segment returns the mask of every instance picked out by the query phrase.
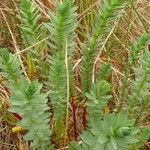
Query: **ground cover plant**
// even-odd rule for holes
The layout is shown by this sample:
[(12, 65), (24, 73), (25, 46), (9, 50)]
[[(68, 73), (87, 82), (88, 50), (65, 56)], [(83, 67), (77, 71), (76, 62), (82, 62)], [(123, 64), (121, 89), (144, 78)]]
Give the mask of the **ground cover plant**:
[[(138, 1), (130, 0), (103, 0), (99, 1), (89, 0), (84, 1), (80, 0), (62, 0), (52, 1), (46, 0), (40, 1), (25, 0), (17, 1), (13, 0), (6, 4), (2, 3), (0, 9), (2, 23), (1, 26), (1, 32), (2, 42), (0, 48), (0, 98), (1, 102), (0, 109), (0, 139), (1, 137), (0, 149), (5, 150), (19, 149), (28, 150), (32, 149), (39, 150), (67, 149), (70, 150), (143, 150), (150, 149), (150, 124), (149, 120), (150, 114), (150, 58), (149, 43), (150, 45), (149, 20), (149, 16), (143, 17), (138, 8), (143, 8), (142, 4)], [(8, 8), (10, 4), (12, 9)]]

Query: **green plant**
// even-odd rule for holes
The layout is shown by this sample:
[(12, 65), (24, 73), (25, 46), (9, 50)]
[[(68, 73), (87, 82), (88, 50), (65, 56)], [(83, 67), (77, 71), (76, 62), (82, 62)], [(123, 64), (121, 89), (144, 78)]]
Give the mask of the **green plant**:
[(1, 51), (0, 59), (1, 61), (0, 69), (2, 69), (2, 73), (6, 78), (10, 79), (9, 82), (9, 87), (11, 91), (11, 95), (9, 99), (10, 102), (12, 106), (9, 109), (10, 112), (19, 114), (23, 118), (16, 124), (26, 130), (27, 130), (27, 132), (24, 137), (26, 140), (33, 141), (32, 146), (39, 149), (48, 149), (51, 147), (50, 138), (51, 133), (50, 128), (49, 122), (50, 113), (48, 112), (49, 108), (47, 105), (48, 98), (47, 100), (48, 93), (41, 93), (42, 84), (40, 84), (36, 81), (34, 81), (30, 82), (21, 75), (20, 66), (19, 62), (15, 54), (11, 54), (5, 49), (0, 49)]
[(99, 71), (97, 79), (97, 81), (102, 80), (107, 80), (111, 72), (111, 64), (107, 63), (102, 63), (100, 68)]
[(110, 114), (110, 115), (104, 118), (104, 120), (100, 120), (95, 122), (92, 122), (92, 125), (90, 129), (82, 133), (81, 137), (84, 143), (83, 144), (81, 149), (90, 150), (100, 150), (98, 149), (105, 150), (127, 150), (129, 147), (131, 145), (138, 142), (138, 140), (136, 137), (136, 136), (139, 131), (139, 129), (135, 129), (137, 128), (133, 127), (134, 123), (134, 121), (129, 120), (125, 115), (121, 114)]
[(140, 55), (142, 55), (145, 51), (146, 46), (148, 49), (148, 45), (150, 40), (150, 34), (148, 33), (149, 34), (145, 34), (140, 37), (136, 42), (134, 42), (131, 48), (131, 52), (129, 58), (129, 62), (134, 65), (138, 64), (137, 63), (137, 59), (138, 60)]
[(18, 84), (12, 85), (10, 87), (12, 93), (10, 99), (9, 99), (12, 105), (13, 105), (9, 110), (9, 111), (14, 113), (14, 112), (22, 116), (22, 120), (17, 123), (17, 125), (28, 131), (25, 135), (24, 138), (24, 139), (29, 141), (33, 141), (32, 144), (33, 147), (43, 150), (43, 149), (47, 150), (51, 147), (50, 136), (51, 134), (49, 122), (50, 113), (48, 112), (49, 108), (46, 103), (47, 103), (48, 99), (47, 100), (48, 93), (46, 94), (41, 93), (42, 84), (40, 84), (36, 81), (34, 81), (30, 83), (25, 79), (21, 79), (21, 80)]
[(47, 59), (45, 55), (45, 50), (46, 50), (48, 45), (46, 40), (47, 36), (47, 30), (44, 28), (42, 20), (42, 16), (38, 8), (32, 1), (28, 0), (22, 0), (21, 2), (20, 11), (21, 29), (21, 33), (23, 41), (24, 47), (27, 47), (25, 48), (32, 46), (32, 47), (28, 49), (27, 54), (27, 71), (30, 79), (34, 79), (38, 78), (41, 79), (46, 80), (48, 75), (48, 68), (49, 70), (48, 64), (44, 61)]
[[(145, 34), (132, 45), (128, 57), (127, 65), (117, 62), (120, 65), (124, 65), (125, 75), (118, 71), (125, 78), (127, 86), (126, 89), (119, 89), (125, 91), (128, 96), (124, 97), (123, 103), (113, 89), (114, 84), (111, 80), (113, 64), (114, 60), (106, 59), (110, 63), (106, 63), (104, 58), (100, 64), (95, 60), (99, 57), (105, 58), (106, 52), (102, 53), (103, 43), (108, 36), (116, 21), (122, 15), (122, 11), (127, 5), (129, 1), (117, 0), (107, 0), (101, 2), (100, 10), (94, 14), (98, 10), (94, 10), (89, 14), (83, 17), (86, 24), (83, 28), (78, 20), (77, 7), (74, 6), (74, 1), (70, 0), (56, 1), (56, 9), (49, 11), (49, 20), (44, 21), (41, 13), (35, 2), (28, 0), (22, 0), (20, 9), (21, 21), (21, 31), (24, 47), (29, 47), (22, 57), (26, 61), (23, 61), (28, 72), (29, 79), (26, 79), (23, 74), (16, 54), (12, 54), (5, 48), (0, 49), (0, 73), (7, 82), (6, 87), (10, 94), (9, 101), (11, 105), (8, 111), (20, 115), (22, 119), (15, 124), (19, 127), (25, 129), (26, 133), (24, 139), (30, 141), (33, 148), (41, 150), (61, 149), (78, 150), (119, 150), (140, 149), (147, 140), (149, 140), (149, 134), (145, 134), (149, 131), (149, 127), (140, 128), (144, 123), (145, 116), (149, 113), (149, 92), (150, 54), (148, 47), (150, 37), (149, 34)], [(74, 53), (79, 46), (82, 50), (83, 59), (74, 66)], [(105, 110), (114, 100), (116, 96), (121, 103), (118, 110), (115, 104), (106, 115)], [(80, 31), (87, 31), (85, 40), (82, 41), (77, 33), (80, 27)], [(95, 5), (94, 0), (85, 2), (85, 10), (90, 6), (89, 2)], [(47, 46), (49, 51), (46, 58), (44, 50)], [(76, 88), (76, 81), (74, 77), (78, 75), (79, 81)], [(121, 87), (122, 82), (118, 82), (117, 86)], [(79, 65), (79, 74), (75, 72)], [(73, 138), (74, 142), (67, 146)], [(46, 38), (47, 34), (50, 37)], [(95, 18), (94, 22), (91, 21)], [(72, 136), (72, 130), (74, 135)]]
[(70, 99), (75, 93), (75, 85), (73, 72), (72, 67), (73, 62), (72, 61), (73, 51), (76, 44), (75, 41), (76, 33), (75, 35), (75, 30), (77, 26), (77, 16), (76, 9), (77, 9), (74, 5), (73, 1), (69, 0), (63, 0), (65, 1), (61, 2), (56, 1), (56, 12), (54, 12), (50, 11), (49, 14), (50, 18), (50, 22), (45, 24), (50, 33), (51, 38), (50, 39), (50, 44), (51, 54), (49, 58), (49, 65), (50, 63), (49, 72), (49, 84), (48, 86), (50, 90), (49, 98), (50, 98), (53, 108), (53, 118), (54, 122), (53, 129), (53, 134), (58, 138), (56, 138), (59, 144), (67, 142), (66, 141), (68, 136), (68, 132), (69, 110), (69, 103)]
[(9, 53), (7, 49), (3, 48), (1, 48), (0, 51), (0, 70), (1, 70), (0, 74), (2, 75), (11, 82), (17, 82), (17, 81), (20, 77), (21, 76), (21, 72), (19, 66), (20, 68), (20, 64), (18, 60), (16, 55), (14, 54)]
[(140, 67), (135, 68), (135, 79), (131, 84), (131, 88), (130, 90), (131, 94), (129, 96), (128, 101), (129, 111), (133, 116), (131, 117), (136, 117), (137, 119), (136, 121), (140, 122), (144, 116), (149, 110), (150, 104), (149, 106), (150, 97), (149, 99), (150, 94), (149, 89), (150, 91), (149, 85), (150, 75), (149, 77), (150, 69), (150, 53), (148, 49), (146, 49), (143, 57), (140, 58)]
[(50, 93), (50, 98), (52, 102), (54, 109), (54, 118), (55, 120), (59, 120), (61, 118), (64, 120), (66, 116), (66, 111), (65, 111), (69, 101), (70, 97), (73, 93), (74, 86), (75, 86), (73, 82), (74, 82), (72, 68), (72, 57), (75, 44), (74, 39), (75, 41), (75, 30), (77, 26), (77, 18), (76, 7), (73, 6), (73, 2), (69, 0), (65, 0), (63, 3), (59, 2), (56, 3), (56, 14), (53, 14), (53, 12), (50, 12), (51, 23), (46, 24), (46, 25), (50, 32), (51, 36), (50, 42), (50, 46), (52, 50), (52, 54), (50, 57), (50, 73), (49, 77)]
[(93, 24), (92, 33), (91, 37), (90, 35), (86, 35), (88, 40), (84, 47), (83, 54), (83, 58), (81, 72), (81, 76), (82, 80), (81, 81), (83, 94), (86, 92), (88, 92), (91, 86), (93, 75), (96, 72), (93, 72), (94, 62), (98, 54), (98, 50), (101, 46), (105, 39), (108, 34), (109, 34), (110, 30), (114, 24), (115, 21), (117, 20), (121, 13), (121, 11), (126, 5), (126, 1), (124, 2), (122, 2), (118, 0), (110, 0), (112, 1), (107, 0), (106, 2), (102, 2), (101, 9), (100, 7), (99, 12), (96, 16), (95, 22)]
[(94, 83), (89, 93), (86, 93), (86, 97), (88, 98), (87, 103), (88, 110), (88, 114), (90, 122), (91, 123), (95, 120), (99, 120), (102, 116), (102, 112), (105, 107), (107, 106), (108, 100), (110, 100), (111, 96), (109, 93), (110, 93), (110, 85), (105, 80), (102, 80), (98, 81), (95, 85)]

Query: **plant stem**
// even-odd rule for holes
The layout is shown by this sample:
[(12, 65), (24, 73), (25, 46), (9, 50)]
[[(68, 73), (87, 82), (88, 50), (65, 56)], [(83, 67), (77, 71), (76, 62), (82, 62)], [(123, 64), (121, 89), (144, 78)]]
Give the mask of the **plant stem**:
[(72, 108), (73, 118), (73, 122), (74, 136), (74, 140), (77, 140), (77, 125), (76, 127), (77, 123), (76, 114), (76, 110), (77, 108), (76, 103), (72, 102)]
[(65, 47), (66, 45), (65, 52), (65, 59), (66, 73), (67, 77), (66, 75), (67, 79), (67, 100), (66, 115), (66, 119), (65, 134), (65, 142), (66, 140), (68, 135), (67, 134), (68, 127), (69, 113), (69, 95), (70, 89), (69, 76), (69, 72), (68, 59), (68, 55), (67, 57), (68, 53), (68, 49), (67, 45), (68, 47), (67, 41), (67, 37), (66, 39), (66, 43)]

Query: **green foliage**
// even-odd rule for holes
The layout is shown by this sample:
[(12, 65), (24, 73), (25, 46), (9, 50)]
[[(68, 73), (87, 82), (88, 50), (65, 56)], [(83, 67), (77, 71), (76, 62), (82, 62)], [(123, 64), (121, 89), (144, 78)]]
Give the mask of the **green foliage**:
[(144, 52), (146, 47), (147, 49), (148, 47), (148, 45), (150, 41), (150, 34), (149, 33), (147, 34), (142, 35), (135, 43), (134, 42), (131, 48), (130, 56), (129, 57), (129, 62), (134, 65), (136, 64), (138, 59), (139, 59), (140, 55), (142, 55)]
[[(11, 106), (9, 109), (10, 112), (19, 114), (22, 118), (17, 124), (28, 132), (23, 136), (25, 140), (31, 141), (33, 147), (38, 150), (49, 150), (54, 149), (51, 143), (51, 137), (56, 147), (66, 146), (67, 142), (72, 139), (72, 130), (76, 140), (78, 137), (78, 133), (82, 130), (77, 128), (83, 120), (89, 124), (85, 123), (86, 129), (80, 137), (80, 142), (74, 142), (69, 145), (69, 150), (119, 150), (136, 149), (143, 142), (150, 139), (149, 128), (139, 129), (140, 124), (149, 110), (150, 104), (150, 89), (149, 85), (150, 77), (150, 53), (146, 47), (150, 43), (150, 34), (143, 35), (131, 48), (131, 52), (129, 55), (129, 63), (132, 70), (129, 70), (125, 76), (126, 80), (130, 76), (132, 81), (130, 86), (124, 90), (129, 96), (124, 102), (127, 109), (128, 117), (123, 115), (122, 104), (120, 108), (120, 113), (114, 114), (104, 115), (103, 111), (112, 97), (111, 86), (107, 81), (111, 70), (111, 65), (106, 63), (101, 64), (98, 73), (93, 72), (94, 62), (100, 48), (113, 27), (115, 22), (121, 16), (121, 10), (127, 5), (126, 1), (120, 0), (110, 0), (102, 1), (100, 10), (95, 16), (95, 22), (88, 22), (91, 29), (91, 24), (93, 24), (92, 30), (87, 33), (87, 39), (86, 43), (80, 43), (84, 45), (83, 52), (83, 58), (81, 66), (81, 78), (79, 77), (81, 84), (81, 95), (78, 96), (74, 94), (76, 91), (73, 69), (73, 52), (78, 46), (76, 42), (76, 29), (78, 25), (78, 21), (77, 9), (74, 5), (74, 1), (70, 0), (56, 1), (56, 8), (54, 12), (50, 11), (50, 21), (43, 26), (42, 17), (38, 8), (31, 0), (22, 0), (20, 9), (21, 19), (21, 31), (24, 47), (35, 45), (26, 52), (27, 56), (27, 65), (27, 70), (32, 71), (37, 78), (46, 85), (46, 90), (50, 92), (42, 93), (43, 85), (31, 78), (34, 81), (28, 81), (23, 76), (20, 68), (20, 64), (16, 55), (9, 53), (7, 49), (0, 49), (0, 72), (9, 82), (9, 86), (11, 93), (10, 100)], [(48, 30), (50, 34), (49, 43), (50, 53), (45, 57), (44, 49), (48, 47), (46, 41), (36, 45), (35, 44), (46, 38)], [(94, 73), (96, 77), (94, 83), (92, 83), (92, 74)], [(49, 111), (48, 102), (48, 96), (50, 100), (51, 108)], [(87, 110), (80, 114), (82, 106)], [(83, 98), (85, 99), (80, 103), (76, 100)], [(73, 105), (68, 103), (73, 100)], [(50, 122), (50, 117), (53, 120)], [(50, 123), (52, 128), (50, 130)], [(73, 130), (71, 126), (73, 123)], [(136, 121), (132, 120), (133, 117)], [(91, 14), (91, 20), (93, 19)]]
[(40, 25), (39, 27), (38, 22), (41, 16), (40, 15), (39, 11), (35, 5), (36, 4), (34, 4), (29, 0), (22, 0), (21, 3), (21, 9), (20, 7), (21, 15), (22, 18), (21, 19), (22, 23), (21, 30), (24, 41), (24, 44), (27, 46), (31, 46), (33, 43), (38, 42), (38, 37), (40, 37), (40, 32), (39, 34)]
[(98, 149), (105, 150), (127, 150), (129, 147), (131, 145), (138, 142), (136, 136), (139, 131), (139, 130), (133, 127), (134, 122), (130, 121), (125, 115), (121, 114), (111, 114), (105, 118), (103, 119), (105, 120), (100, 120), (92, 123), (92, 125), (90, 129), (82, 133), (81, 137), (84, 143), (81, 149), (84, 150), (100, 150)]
[(12, 106), (9, 110), (10, 111), (17, 114), (21, 115), (22, 119), (18, 124), (20, 126), (28, 131), (26, 135), (24, 137), (26, 140), (33, 141), (33, 146), (43, 150), (48, 148), (51, 147), (50, 140), (50, 136), (51, 134), (49, 126), (49, 118), (50, 114), (47, 112), (49, 108), (48, 107), (46, 103), (47, 103), (47, 99), (48, 93), (47, 94), (43, 94), (40, 92), (42, 87), (43, 86), (36, 81), (34, 81), (30, 83), (25, 79), (23, 79), (20, 69), (20, 64), (18, 60), (16, 55), (14, 54), (9, 53), (7, 49), (1, 49), (0, 54), (0, 66), (1, 72), (4, 77), (9, 80), (9, 87), (12, 93), (11, 92), (10, 102)]
[(140, 122), (140, 117), (142, 120), (143, 115), (147, 112), (149, 111), (150, 103), (150, 89), (149, 85), (150, 77), (150, 52), (147, 50), (146, 50), (143, 58), (140, 59), (140, 63), (141, 65), (140, 67), (135, 69), (135, 79), (131, 84), (131, 91), (130, 89), (131, 94), (130, 94), (128, 99), (129, 111), (133, 117), (136, 117), (138, 122)]
[(7, 79), (11, 81), (14, 81), (15, 82), (20, 78), (21, 74), (20, 68), (20, 64), (18, 60), (17, 55), (9, 53), (7, 49), (3, 48), (1, 48), (0, 51), (0, 66), (1, 74)]
[(62, 3), (57, 1), (56, 4), (56, 14), (55, 14), (52, 12), (50, 12), (51, 23), (47, 24), (46, 25), (49, 30), (51, 34), (51, 42), (50, 46), (54, 49), (52, 49), (53, 54), (55, 54), (57, 50), (58, 53), (64, 54), (64, 50), (66, 47), (66, 39), (68, 44), (67, 44), (69, 51), (69, 53), (70, 55), (74, 47), (75, 43), (73, 40), (74, 40), (75, 33), (74, 31), (77, 26), (77, 15), (76, 10), (77, 8), (72, 5), (74, 5), (72, 1), (70, 0), (64, 0), (64, 2)]
[[(64, 118), (66, 112), (64, 111), (66, 107), (67, 103), (67, 88), (70, 88), (70, 95), (72, 94), (72, 90), (74, 87), (74, 83), (71, 83), (75, 80), (73, 79), (72, 64), (72, 52), (74, 48), (75, 44), (74, 40), (75, 36), (75, 31), (77, 24), (77, 18), (76, 7), (73, 6), (73, 2), (70, 0), (66, 0), (62, 3), (57, 1), (56, 6), (56, 12), (55, 16), (52, 11), (51, 13), (50, 11), (51, 23), (46, 24), (47, 27), (50, 32), (51, 36), (50, 42), (50, 46), (52, 50), (52, 54), (50, 58), (50, 74), (49, 78), (50, 84), (49, 82), (50, 88), (50, 98), (52, 102), (54, 109), (54, 118), (56, 119), (60, 118)], [(67, 76), (69, 76), (70, 85), (70, 87), (67, 87)], [(67, 67), (66, 69), (66, 64), (65, 60), (68, 64), (68, 68)], [(69, 73), (69, 75), (67, 73), (67, 69), (68, 69)], [(65, 55), (67, 55), (67, 60), (66, 60)]]
[[(27, 47), (31, 46), (43, 40), (47, 35), (47, 31), (43, 26), (43, 24), (41, 18), (41, 14), (36, 5), (30, 0), (22, 0), (21, 3), (20, 14), (21, 12), (21, 30), (24, 46)], [(27, 58), (28, 70), (29, 76), (33, 74), (34, 77), (35, 73), (36, 73), (40, 76), (38, 77), (46, 80), (48, 75), (48, 66), (46, 62), (45, 61), (46, 58), (45, 57), (44, 51), (47, 47), (47, 43), (46, 40), (42, 42), (29, 49), (27, 52)]]
[(89, 99), (87, 101), (88, 111), (90, 122), (93, 122), (95, 120), (99, 120), (102, 115), (102, 110), (107, 106), (108, 100), (110, 100), (111, 97), (110, 92), (110, 86), (108, 82), (104, 80), (100, 81), (98, 81), (95, 85), (94, 83), (89, 93), (86, 93), (86, 97)]
[(144, 141), (150, 140), (150, 126), (146, 126), (148, 127), (144, 127), (144, 129), (142, 129), (140, 136), (140, 138)]
[(106, 80), (110, 74), (111, 70), (111, 65), (108, 63), (103, 63), (100, 68), (98, 76), (98, 79), (96, 80)]
[(106, 37), (109, 33), (112, 28), (115, 21), (117, 20), (121, 13), (121, 9), (125, 7), (126, 2), (122, 2), (119, 0), (107, 0), (107, 1), (102, 3), (100, 10), (99, 8), (99, 13), (95, 16), (97, 16), (95, 22), (93, 23), (93, 27), (92, 31), (93, 31), (91, 36), (88, 36), (88, 40), (84, 48), (83, 55), (83, 61), (81, 70), (82, 72), (81, 76), (82, 78), (82, 91), (84, 95), (84, 92), (88, 92), (90, 88), (92, 80), (93, 67), (95, 58), (98, 53), (98, 48), (100, 48)]
[(81, 148), (80, 144), (76, 141), (74, 141), (70, 143), (68, 147), (68, 150), (80, 150)]
[(14, 84), (10, 86), (10, 88), (12, 92), (10, 99), (12, 106), (9, 110), (11, 112), (21, 115), (22, 119), (21, 121), (17, 123), (18, 125), (27, 130), (28, 130), (27, 135), (26, 133), (24, 137), (26, 140), (33, 141), (32, 146), (39, 149), (44, 150), (42, 149), (48, 150), (50, 147), (51, 146), (50, 141), (50, 137), (51, 133), (50, 129), (49, 120), (50, 115), (48, 111), (49, 108), (46, 103), (47, 103), (48, 98), (47, 100), (48, 93), (46, 94), (40, 92), (42, 87), (42, 84), (40, 84), (36, 81), (34, 81), (30, 83), (24, 79), (22, 79), (18, 84)]

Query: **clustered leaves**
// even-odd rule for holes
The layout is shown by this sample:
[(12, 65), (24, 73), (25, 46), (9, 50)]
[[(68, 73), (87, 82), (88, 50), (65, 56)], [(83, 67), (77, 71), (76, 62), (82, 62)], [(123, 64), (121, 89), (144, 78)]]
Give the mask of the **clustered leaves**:
[(48, 98), (47, 100), (48, 94), (49, 93), (41, 93), (42, 86), (43, 85), (37, 82), (39, 81), (34, 81), (30, 82), (22, 76), (20, 69), (20, 64), (16, 55), (14, 54), (9, 53), (7, 49), (0, 49), (1, 51), (0, 59), (1, 61), (0, 69), (2, 70), (2, 75), (6, 77), (9, 81), (9, 87), (11, 91), (11, 95), (9, 100), (12, 106), (9, 109), (10, 112), (19, 114), (22, 118), (23, 119), (16, 124), (29, 132), (26, 133), (24, 137), (26, 140), (33, 141), (32, 144), (33, 147), (43, 150), (44, 149), (48, 149), (51, 147), (50, 138), (51, 132), (49, 124), (50, 121), (49, 116), (50, 118), (50, 113), (48, 112), (49, 108), (47, 104)]
[[(143, 35), (131, 48), (129, 56), (129, 63), (131, 67), (128, 72), (129, 76), (132, 81), (129, 85), (128, 96), (125, 104), (126, 109), (119, 112), (104, 115), (103, 111), (107, 106), (112, 97), (111, 90), (112, 85), (107, 80), (111, 69), (111, 65), (106, 63), (100, 65), (100, 69), (98, 69), (93, 83), (92, 81), (93, 73), (94, 62), (99, 50), (110, 31), (121, 14), (121, 10), (127, 6), (128, 1), (112, 0), (102, 1), (100, 11), (94, 16), (96, 16), (91, 33), (87, 33), (87, 41), (83, 43), (84, 47), (82, 55), (83, 57), (80, 68), (81, 70), (81, 94), (75, 95), (76, 91), (75, 82), (73, 71), (73, 55), (74, 49), (78, 46), (76, 42), (76, 29), (78, 25), (76, 9), (72, 0), (56, 1), (56, 11), (49, 11), (50, 21), (43, 25), (40, 12), (34, 3), (29, 0), (22, 0), (20, 12), (21, 18), (21, 31), (24, 47), (31, 46), (42, 40), (48, 33), (50, 37), (48, 43), (38, 44), (29, 49), (24, 57), (28, 60), (25, 63), (27, 72), (30, 80), (28, 80), (23, 76), (18, 59), (16, 54), (9, 53), (7, 49), (0, 49), (0, 69), (1, 73), (8, 81), (8, 86), (12, 94), (9, 99), (11, 106), (9, 109), (10, 112), (19, 114), (22, 118), (17, 124), (19, 127), (26, 129), (27, 133), (23, 136), (25, 140), (31, 141), (33, 147), (38, 150), (49, 150), (54, 149), (52, 145), (51, 141), (58, 143), (63, 141), (63, 146), (66, 146), (69, 122), (69, 112), (71, 107), (70, 100), (75, 97), (76, 100), (80, 99), (80, 105), (84, 105), (86, 116), (84, 119), (88, 122), (86, 128), (79, 137), (80, 143), (74, 142), (68, 146), (68, 150), (127, 150), (136, 144), (138, 149), (141, 142), (149, 139), (149, 127), (140, 130), (140, 123), (149, 110), (150, 92), (149, 84), (150, 78), (150, 53), (146, 46), (150, 40), (150, 34)], [(44, 49), (48, 47), (51, 51), (47, 53), (48, 57), (45, 57)], [(34, 79), (38, 79), (46, 85), (46, 89), (44, 89), (42, 84)], [(48, 107), (48, 102), (52, 107)], [(57, 136), (54, 140), (52, 136)], [(59, 137), (62, 139), (59, 142)]]
[[(27, 62), (26, 62), (28, 66), (27, 71), (30, 79), (34, 79), (37, 78), (46, 80), (48, 75), (48, 66), (46, 62), (45, 61), (46, 58), (45, 58), (47, 46), (48, 45), (46, 40), (45, 40), (47, 37), (47, 30), (44, 28), (41, 16), (42, 16), (41, 13), (35, 4), (30, 0), (22, 0), (21, 3), (20, 13), (21, 25), (21, 33), (23, 41), (23, 44), (26, 48), (32, 46), (34, 47), (29, 48), (26, 55), (27, 55)], [(38, 78), (37, 76), (38, 73)]]
[[(65, 109), (67, 104), (67, 88), (71, 89), (70, 90), (70, 95), (72, 94), (72, 90), (74, 87), (74, 83), (72, 83), (74, 80), (72, 69), (72, 55), (73, 49), (75, 45), (74, 39), (75, 37), (75, 30), (77, 26), (77, 18), (76, 7), (73, 6), (73, 2), (69, 0), (64, 0), (64, 3), (56, 2), (56, 14), (52, 14), (54, 13), (50, 11), (51, 23), (46, 24), (47, 27), (50, 32), (51, 36), (50, 41), (50, 47), (52, 51), (52, 55), (50, 57), (50, 71), (49, 78), (50, 94), (50, 98), (52, 102), (54, 109), (54, 117), (56, 120), (61, 118), (65, 118), (66, 113)], [(68, 69), (69, 72), (69, 77), (70, 87), (67, 87), (67, 69)], [(68, 68), (67, 68), (66, 69), (65, 56), (67, 52), (67, 58)]]
[(0, 70), (1, 70), (0, 74), (4, 76), (4, 77), (12, 82), (13, 81), (17, 81), (21, 75), (21, 72), (19, 66), (20, 68), (20, 64), (18, 60), (16, 55), (14, 54), (9, 53), (7, 49), (3, 48), (1, 48), (0, 51)]
[(146, 49), (143, 57), (141, 58), (140, 59), (140, 67), (135, 68), (135, 79), (131, 84), (131, 94), (129, 96), (128, 105), (130, 110), (129, 111), (133, 116), (131, 117), (136, 117), (138, 122), (142, 121), (139, 119), (145, 116), (143, 115), (146, 115), (146, 112), (148, 112), (150, 107), (150, 89), (149, 85), (150, 77), (150, 54), (149, 50)]
[(101, 116), (102, 118), (102, 113), (103, 109), (107, 106), (107, 104), (111, 97), (110, 92), (110, 86), (108, 82), (104, 80), (102, 80), (98, 81), (95, 85), (94, 83), (89, 93), (86, 93), (86, 97), (88, 98), (87, 103), (89, 116), (90, 122), (94, 122), (93, 121), (98, 119), (99, 120)]
[(92, 122), (92, 125), (90, 129), (82, 134), (81, 137), (84, 142), (85, 143), (81, 146), (83, 150), (100, 150), (98, 149), (105, 150), (127, 150), (131, 144), (137, 143), (138, 142), (138, 138), (137, 140), (136, 136), (139, 131), (139, 130), (133, 127), (134, 123), (134, 121), (130, 121), (127, 117), (126, 115), (120, 114), (110, 114), (110, 115), (104, 118), (104, 120), (100, 120), (95, 122)]
[(148, 33), (149, 34), (145, 34), (140, 37), (136, 42), (134, 42), (131, 48), (131, 52), (129, 58), (129, 62), (135, 66), (135, 65), (137, 62), (139, 58), (139, 56), (142, 56), (146, 48), (147, 50), (148, 46), (148, 45), (150, 41), (150, 34)]
[(43, 150), (43, 149), (47, 150), (51, 147), (50, 140), (51, 131), (50, 130), (49, 121), (50, 113), (48, 112), (49, 108), (47, 105), (48, 98), (47, 100), (48, 92), (47, 94), (41, 93), (42, 84), (40, 84), (36, 81), (34, 81), (30, 83), (25, 79), (21, 79), (19, 83), (10, 86), (10, 88), (12, 93), (10, 99), (9, 99), (12, 105), (12, 106), (9, 110), (9, 111), (14, 113), (14, 112), (22, 116), (22, 120), (17, 123), (17, 125), (22, 127), (24, 129), (28, 130), (27, 134), (24, 137), (25, 140), (33, 141), (32, 146), (39, 149)]
[(121, 0), (106, 0), (104, 3), (103, 1), (100, 10), (99, 8), (99, 13), (95, 16), (97, 16), (94, 23), (93, 24), (93, 31), (91, 37), (89, 34), (88, 36), (88, 40), (85, 46), (84, 47), (83, 56), (83, 60), (81, 69), (81, 73), (82, 81), (81, 80), (82, 85), (82, 89), (83, 93), (89, 91), (92, 81), (93, 70), (94, 64), (95, 59), (99, 51), (99, 50), (113, 26), (115, 22), (120, 17), (121, 11), (126, 5), (126, 1), (124, 2), (119, 1)]

